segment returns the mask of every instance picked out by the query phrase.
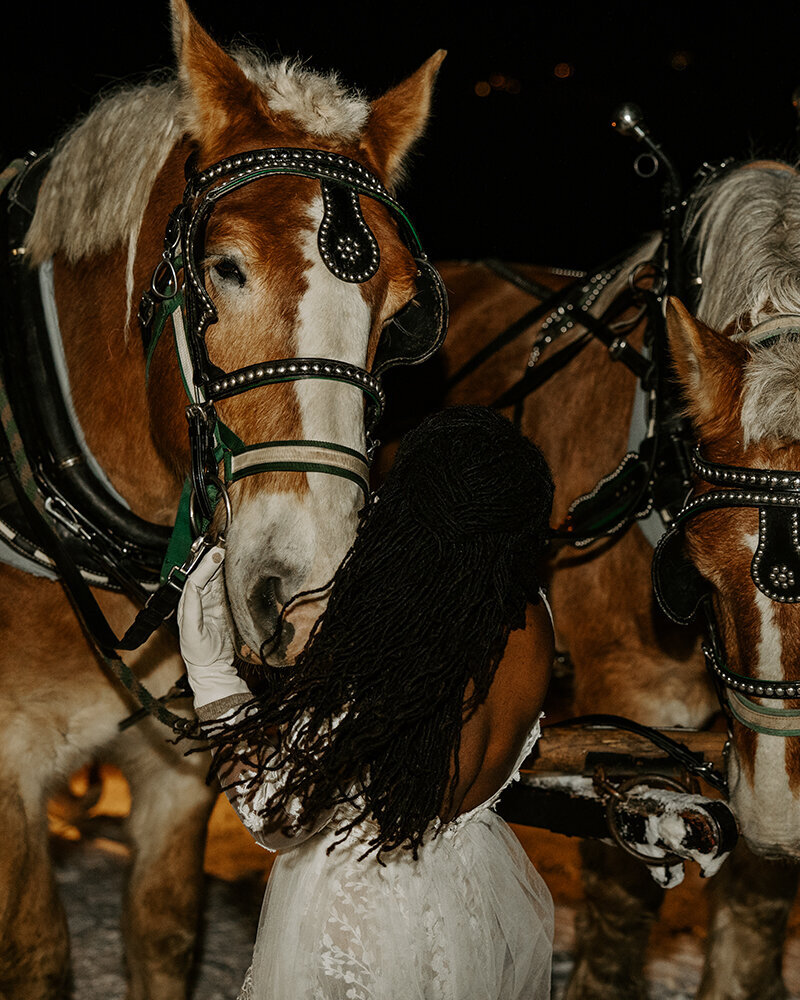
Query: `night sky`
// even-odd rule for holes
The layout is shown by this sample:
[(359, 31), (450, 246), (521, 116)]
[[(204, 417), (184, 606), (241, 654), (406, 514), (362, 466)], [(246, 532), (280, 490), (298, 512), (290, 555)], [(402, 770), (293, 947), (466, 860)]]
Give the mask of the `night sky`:
[[(337, 69), (345, 81), (375, 96), (408, 74), (440, 46), (450, 51), (440, 74), (433, 119), (411, 165), (409, 181), (401, 195), (433, 257), (471, 258), (490, 255), (512, 260), (588, 268), (636, 240), (642, 231), (659, 226), (659, 183), (637, 178), (632, 169), (637, 144), (614, 133), (609, 124), (616, 105), (626, 99), (640, 104), (652, 133), (672, 157), (686, 183), (703, 160), (770, 154), (794, 160), (797, 117), (790, 99), (800, 80), (800, 3), (788, 17), (785, 4), (681, 3), (486, 3), (478, 17), (465, 13), (475, 6), (441, 2), (393, 4), (226, 3), (196, 0), (193, 11), (216, 39), (224, 43), (243, 36), (274, 55), (301, 55), (319, 69)], [(46, 147), (77, 114), (87, 111), (98, 91), (171, 64), (167, 0), (142, 0), (130, 5), (18, 3), (3, 25), (4, 127), (1, 145), (4, 156)]]

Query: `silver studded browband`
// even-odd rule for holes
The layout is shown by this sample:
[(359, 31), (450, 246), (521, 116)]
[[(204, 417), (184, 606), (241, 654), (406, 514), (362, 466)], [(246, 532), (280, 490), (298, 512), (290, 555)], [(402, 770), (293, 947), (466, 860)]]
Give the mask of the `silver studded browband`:
[(737, 485), (785, 491), (800, 490), (800, 472), (793, 471), (787, 472), (780, 470), (763, 470), (706, 462), (698, 449), (692, 454), (692, 465), (699, 476), (707, 482), (730, 487)]
[(800, 680), (794, 681), (782, 681), (754, 679), (733, 671), (721, 662), (714, 644), (703, 644), (703, 651), (710, 669), (725, 685), (744, 694), (775, 699), (787, 699), (800, 698)]
[(306, 379), (319, 379), (337, 381), (352, 384), (370, 398), (374, 406), (373, 422), (377, 422), (383, 410), (385, 402), (385, 393), (378, 379), (365, 370), (357, 366), (320, 358), (293, 358), (264, 362), (238, 369), (210, 382), (205, 388), (207, 399), (213, 402), (237, 395), (251, 389), (261, 386)]
[(692, 454), (692, 464), (699, 477), (712, 484), (723, 485), (728, 489), (709, 491), (698, 496), (690, 496), (672, 521), (672, 528), (707, 510), (735, 507), (773, 507), (800, 508), (800, 472), (785, 472), (778, 470), (762, 470), (709, 463), (702, 458), (698, 449)]

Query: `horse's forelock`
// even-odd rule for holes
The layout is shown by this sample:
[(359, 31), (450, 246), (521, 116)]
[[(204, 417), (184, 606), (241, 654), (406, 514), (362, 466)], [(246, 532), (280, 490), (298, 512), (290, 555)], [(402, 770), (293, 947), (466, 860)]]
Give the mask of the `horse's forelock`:
[(247, 47), (236, 47), (231, 53), (249, 80), (257, 86), (266, 99), (271, 112), (288, 116), (311, 136), (348, 142), (357, 139), (365, 127), (370, 111), (370, 103), (357, 91), (348, 91), (334, 72), (322, 73), (308, 69), (301, 62), (285, 59), (272, 63), (258, 50)]
[(717, 331), (733, 325), (734, 331), (741, 331), (761, 321), (774, 312), (796, 313), (800, 311), (800, 286), (797, 263), (800, 258), (800, 173), (783, 164), (758, 162), (737, 169), (700, 188), (687, 223), (687, 232), (695, 241), (695, 268), (702, 281), (697, 316)]
[(747, 363), (744, 370), (741, 418), (744, 446), (762, 441), (800, 441), (800, 343), (793, 341), (782, 341), (769, 348), (755, 351)]

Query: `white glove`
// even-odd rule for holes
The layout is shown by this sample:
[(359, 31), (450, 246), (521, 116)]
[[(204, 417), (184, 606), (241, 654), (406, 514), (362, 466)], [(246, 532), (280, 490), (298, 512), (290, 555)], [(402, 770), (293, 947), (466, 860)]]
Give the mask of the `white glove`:
[(235, 695), (252, 695), (246, 683), (239, 677), (234, 667), (234, 654), (233, 627), (228, 608), (222, 569), (225, 552), (224, 548), (215, 546), (207, 552), (187, 578), (177, 611), (177, 620), (180, 631), (180, 647), (194, 695), (195, 708)]

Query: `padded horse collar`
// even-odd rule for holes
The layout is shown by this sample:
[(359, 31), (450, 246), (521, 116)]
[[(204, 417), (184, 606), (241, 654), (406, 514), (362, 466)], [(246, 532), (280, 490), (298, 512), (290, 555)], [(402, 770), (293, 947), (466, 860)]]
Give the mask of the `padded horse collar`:
[[(12, 162), (3, 174), (13, 178), (3, 191), (0, 203), (0, 237), (5, 257), (0, 272), (0, 296), (3, 318), (3, 334), (0, 352), (0, 381), (8, 395), (9, 409), (19, 440), (16, 454), (24, 454), (35, 475), (26, 488), (85, 578), (94, 586), (125, 591), (141, 601), (157, 584), (170, 529), (144, 521), (127, 508), (95, 468), (70, 414), (70, 404), (59, 376), (54, 343), (59, 331), (49, 332), (39, 272), (28, 266), (24, 250), (25, 236), (33, 215), (41, 181), (49, 166), (50, 152)], [(13, 493), (7, 481), (16, 474), (6, 461), (0, 464), (1, 536), (22, 558), (33, 563), (33, 569), (54, 576), (60, 575), (48, 547), (33, 536), (27, 514), (12, 503)]]
[[(192, 443), (192, 491), (203, 517), (210, 519), (214, 510), (208, 487), (216, 481), (218, 464), (222, 460), (226, 484), (253, 473), (284, 470), (325, 472), (353, 480), (368, 495), (368, 468), (374, 444), (369, 444), (367, 456), (333, 442), (294, 440), (245, 445), (218, 418), (213, 403), (256, 387), (311, 378), (320, 378), (352, 384), (367, 398), (366, 422), (368, 442), (385, 404), (380, 378), (393, 365), (421, 363), (434, 353), (445, 337), (447, 321), (447, 295), (437, 271), (429, 262), (409, 218), (376, 176), (358, 163), (336, 153), (313, 149), (267, 148), (237, 154), (198, 172), (191, 157), (187, 164), (187, 183), (182, 201), (172, 213), (167, 226), (162, 257), (153, 274), (150, 290), (143, 295), (139, 313), (148, 365), (168, 316), (172, 318), (176, 347), (190, 404), (187, 412)], [(318, 358), (271, 359), (225, 373), (210, 361), (204, 340), (207, 329), (219, 317), (204, 283), (200, 265), (206, 225), (217, 202), (228, 193), (262, 178), (281, 175), (302, 176), (320, 181), (324, 210), (317, 241), (322, 260), (338, 279), (357, 284), (369, 280), (380, 267), (380, 248), (361, 211), (359, 197), (368, 197), (387, 206), (417, 266), (417, 293), (414, 300), (397, 315), (380, 336), (372, 371), (334, 359)], [(182, 268), (184, 277), (181, 289), (176, 273)]]

